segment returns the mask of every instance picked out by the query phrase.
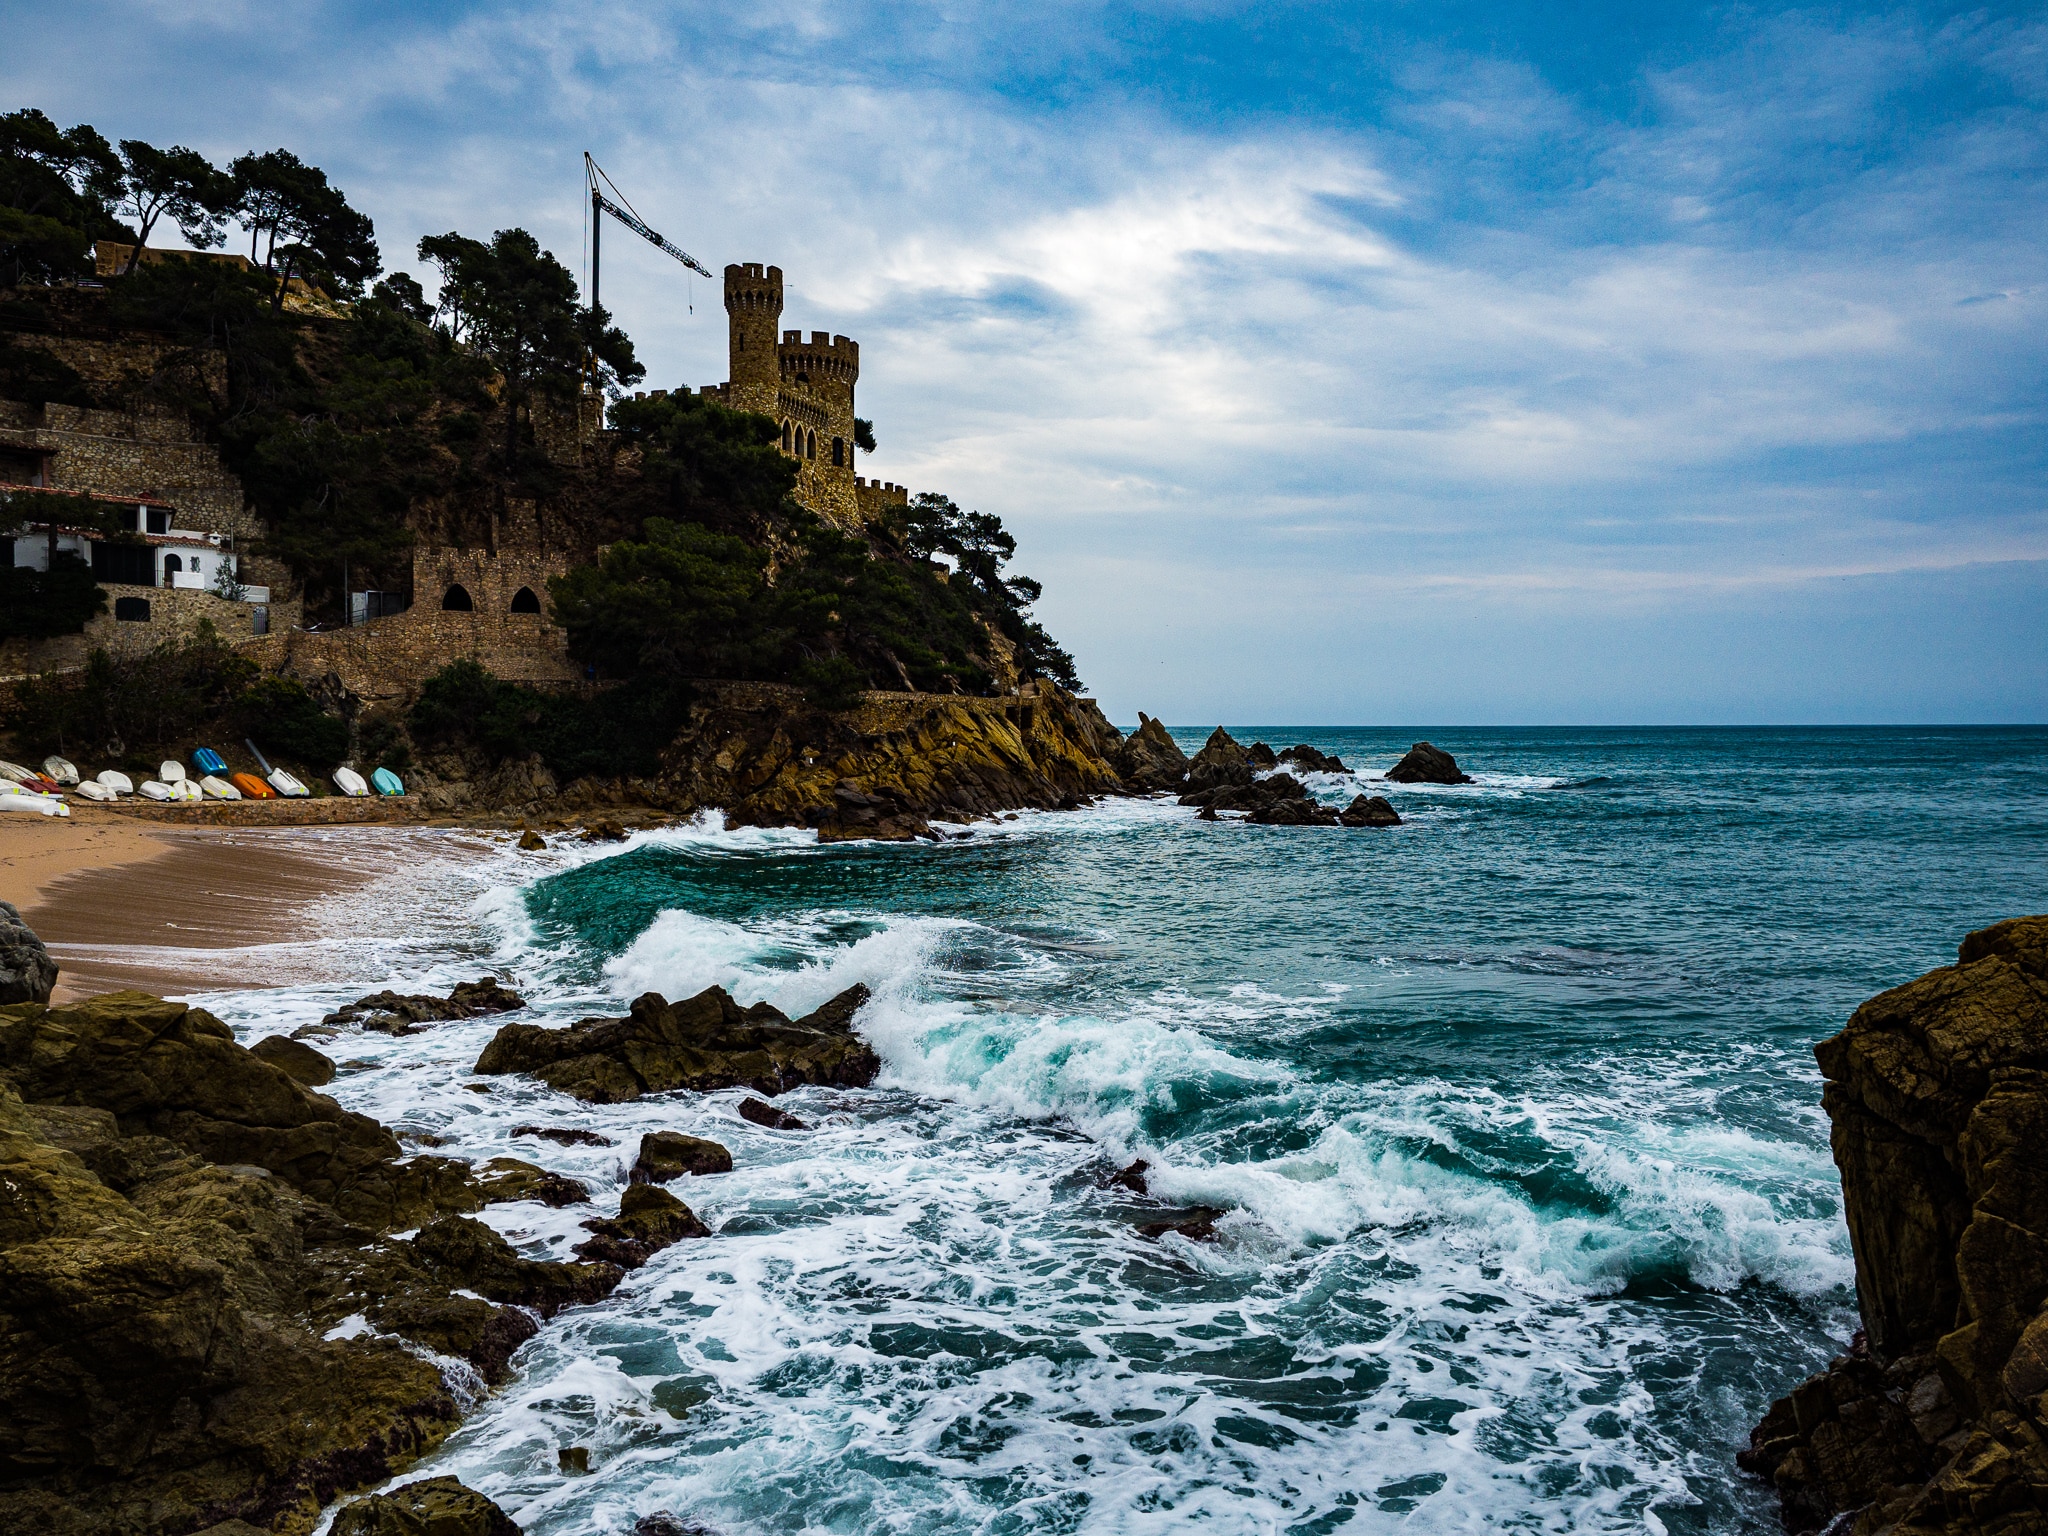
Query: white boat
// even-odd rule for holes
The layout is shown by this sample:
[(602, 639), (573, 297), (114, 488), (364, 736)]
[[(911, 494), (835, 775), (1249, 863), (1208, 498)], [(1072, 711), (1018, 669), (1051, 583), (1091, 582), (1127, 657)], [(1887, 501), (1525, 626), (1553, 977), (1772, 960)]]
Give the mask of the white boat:
[(26, 793), (28, 794), (0, 795), (0, 813), (13, 812), (33, 813), (57, 817), (67, 817), (71, 814), (70, 807), (54, 796)]
[(310, 794), (305, 785), (284, 769), (273, 769), (266, 775), (266, 780), (282, 797), (305, 797)]
[(111, 788), (95, 780), (82, 780), (75, 787), (77, 793), (91, 800), (104, 803), (114, 801), (117, 797), (116, 792)]
[(174, 797), (169, 786), (157, 780), (145, 780), (139, 787), (140, 794), (153, 801), (168, 802)]
[(367, 797), (371, 792), (366, 780), (356, 771), (347, 767), (342, 767), (335, 770), (331, 777), (333, 783), (344, 795), (354, 797)]
[(0, 760), (0, 778), (12, 782), (21, 782), (37, 777), (34, 771), (17, 764)]
[(243, 798), (241, 791), (233, 785), (224, 780), (209, 774), (200, 780), (200, 788), (206, 797), (226, 801), (237, 801)]
[(199, 781), (189, 778), (184, 778), (166, 782), (172, 801), (185, 802), (202, 800), (204, 796)]
[(160, 763), (157, 778), (165, 784), (174, 784), (186, 779), (186, 770), (180, 761), (172, 759)]
[(97, 775), (97, 782), (117, 795), (134, 793), (135, 786), (129, 776), (116, 770), (104, 770)]
[(79, 771), (69, 760), (57, 755), (52, 755), (44, 760), (43, 771), (50, 778), (59, 784), (67, 786), (77, 784), (81, 778)]

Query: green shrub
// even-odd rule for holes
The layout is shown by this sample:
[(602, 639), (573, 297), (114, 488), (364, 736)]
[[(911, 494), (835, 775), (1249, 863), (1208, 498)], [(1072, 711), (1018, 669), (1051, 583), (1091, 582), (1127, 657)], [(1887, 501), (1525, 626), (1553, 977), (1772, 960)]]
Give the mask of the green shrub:
[(325, 773), (347, 757), (350, 737), (346, 722), (326, 712), (297, 680), (281, 677), (267, 677), (255, 683), (239, 696), (232, 709), (234, 729), (262, 749), (267, 757), (282, 757)]
[(255, 680), (259, 669), (227, 647), (207, 624), (189, 642), (170, 641), (117, 660), (102, 648), (92, 651), (84, 668), (71, 673), (49, 673), (19, 683), (6, 723), (32, 753), (51, 750), (150, 755), (189, 737), (195, 728), (223, 719)]
[(692, 695), (686, 683), (646, 677), (588, 695), (545, 692), (496, 678), (475, 661), (466, 658), (445, 668), (426, 681), (408, 719), (412, 738), (423, 747), (473, 748), (494, 764), (538, 753), (558, 779), (649, 775), (658, 769), (661, 755), (687, 717)]

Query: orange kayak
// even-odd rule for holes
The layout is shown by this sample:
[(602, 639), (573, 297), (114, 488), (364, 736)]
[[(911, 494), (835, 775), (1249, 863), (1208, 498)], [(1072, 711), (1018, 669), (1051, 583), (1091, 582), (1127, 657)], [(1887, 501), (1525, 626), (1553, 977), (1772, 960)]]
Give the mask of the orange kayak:
[(245, 797), (253, 799), (277, 798), (277, 792), (262, 779), (253, 774), (245, 772), (238, 772), (228, 776), (229, 782), (241, 791)]

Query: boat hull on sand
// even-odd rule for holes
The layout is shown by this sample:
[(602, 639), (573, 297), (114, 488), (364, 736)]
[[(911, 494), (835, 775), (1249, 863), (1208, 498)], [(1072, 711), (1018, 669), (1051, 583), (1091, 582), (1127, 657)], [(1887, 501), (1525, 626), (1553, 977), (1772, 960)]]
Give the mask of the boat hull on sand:
[(204, 795), (208, 798), (226, 801), (240, 801), (243, 797), (242, 792), (234, 784), (210, 774), (200, 779), (200, 787)]
[(352, 797), (364, 797), (371, 793), (369, 786), (362, 776), (353, 769), (343, 767), (337, 769), (331, 776), (332, 781), (342, 794)]

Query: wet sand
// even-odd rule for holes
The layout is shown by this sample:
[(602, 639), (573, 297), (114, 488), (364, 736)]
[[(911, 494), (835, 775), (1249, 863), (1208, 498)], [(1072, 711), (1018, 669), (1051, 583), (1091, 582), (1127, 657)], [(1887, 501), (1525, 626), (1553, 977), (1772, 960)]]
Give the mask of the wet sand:
[(0, 891), (14, 901), (59, 962), (58, 1002), (132, 986), (161, 995), (287, 985), (321, 978), (319, 905), (406, 869), (408, 835), (399, 829), (373, 826), (313, 829), (187, 828), (137, 823), (111, 811), (60, 822), (33, 817), (31, 826), (0, 825)]

